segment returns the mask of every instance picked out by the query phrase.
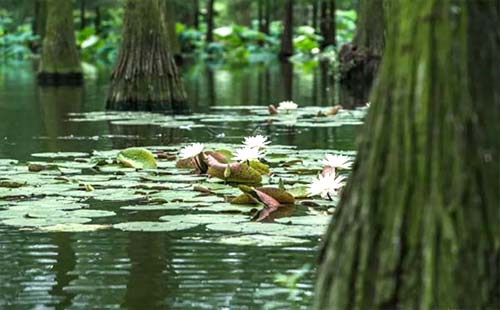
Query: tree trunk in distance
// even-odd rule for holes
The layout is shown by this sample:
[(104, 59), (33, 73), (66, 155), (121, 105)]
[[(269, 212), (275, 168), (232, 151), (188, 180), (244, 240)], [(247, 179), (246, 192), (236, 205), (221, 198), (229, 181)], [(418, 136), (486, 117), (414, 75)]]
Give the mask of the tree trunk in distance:
[(206, 21), (207, 27), (206, 38), (206, 42), (209, 43), (213, 42), (213, 26), (214, 28), (213, 21), (213, 8), (214, 0), (207, 0), (207, 6)]
[(199, 14), (200, 16), (199, 9), (199, 0), (193, 0), (193, 26), (195, 29), (199, 29)]
[(72, 0), (46, 0), (47, 4), (47, 20), (46, 24), (45, 35), (42, 46), (42, 53), (37, 77), (40, 84), (77, 84), (82, 83), (83, 78), (80, 61), (75, 41), (75, 37), (73, 29), (72, 4)]
[(281, 46), (280, 50), (279, 55), (280, 60), (285, 60), (293, 55), (293, 0), (285, 0), (285, 11), (283, 25), (283, 31), (281, 39)]
[(315, 309), (496, 309), (500, 304), (500, 107), (500, 20), (497, 1), (403, 0), (391, 3), (386, 47), (363, 132), (360, 137), (357, 157), (352, 172), (327, 233), (320, 259), (315, 299)]
[(95, 14), (94, 25), (96, 33), (97, 34), (99, 34), (101, 31), (101, 12), (100, 7), (96, 5), (95, 8)]
[(270, 33), (270, 9), (270, 1), (272, 0), (263, 0), (264, 2), (264, 18), (263, 29), (260, 31), (262, 32), (269, 35)]
[(125, 4), (124, 22), (122, 32), (122, 41), (111, 78), (110, 87), (107, 103), (107, 109), (118, 110), (133, 110), (150, 111), (187, 110), (186, 95), (175, 61), (169, 48), (168, 35), (159, 0), (127, 0)]
[(336, 22), (335, 11), (336, 9), (335, 0), (321, 0), (321, 34), (324, 40), (322, 41), (320, 46), (322, 50), (328, 46), (336, 46)]
[(80, 0), (80, 28), (81, 30), (85, 28), (86, 24), (85, 7), (85, 0)]
[(47, 13), (47, 5), (46, 0), (36, 0), (34, 3), (34, 17), (32, 29), (33, 33), (39, 36), (41, 40), (42, 41), (43, 41), (45, 34), (46, 29)]
[(315, 31), (316, 33), (318, 26), (318, 0), (312, 0), (312, 18), (311, 25), (312, 27)]
[(178, 40), (176, 32), (175, 5), (174, 1), (170, 0), (166, 0), (164, 3), (165, 20), (167, 28), (168, 40), (169, 44), (169, 48), (175, 59), (177, 63), (182, 63), (182, 58), (181, 49)]
[(385, 43), (386, 23), (386, 15), (384, 10), (389, 7), (391, 0), (361, 0), (358, 12), (358, 16), (356, 36), (352, 43), (343, 45), (339, 50), (340, 76), (340, 82), (348, 89), (354, 89), (362, 87), (366, 87), (370, 89), (377, 71), (382, 55)]

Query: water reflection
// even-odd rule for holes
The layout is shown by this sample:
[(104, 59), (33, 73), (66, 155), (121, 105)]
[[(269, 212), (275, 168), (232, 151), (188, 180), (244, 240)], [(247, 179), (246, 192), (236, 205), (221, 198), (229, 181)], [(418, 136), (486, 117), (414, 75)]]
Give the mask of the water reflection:
[(72, 300), (77, 295), (73, 292), (65, 292), (64, 289), (69, 286), (70, 282), (79, 276), (70, 273), (75, 270), (76, 264), (76, 256), (73, 247), (73, 236), (63, 233), (58, 233), (52, 235), (53, 243), (57, 248), (56, 262), (53, 266), (52, 270), (55, 274), (55, 284), (49, 292), (49, 294), (60, 300), (55, 306), (55, 309), (65, 309), (72, 304)]

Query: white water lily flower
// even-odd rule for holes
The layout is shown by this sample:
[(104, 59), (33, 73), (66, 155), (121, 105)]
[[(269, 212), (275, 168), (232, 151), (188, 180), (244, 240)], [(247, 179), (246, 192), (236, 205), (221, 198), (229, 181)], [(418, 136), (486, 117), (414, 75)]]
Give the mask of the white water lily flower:
[(233, 159), (240, 162), (255, 160), (257, 160), (262, 157), (264, 156), (258, 148), (244, 147), (245, 148), (238, 149), (234, 152), (234, 156)]
[(325, 166), (327, 166), (336, 169), (350, 169), (352, 165), (352, 161), (351, 161), (350, 157), (342, 155), (336, 155), (326, 154), (324, 159), (320, 162)]
[(283, 110), (287, 111), (292, 110), (296, 110), (298, 107), (298, 105), (292, 101), (284, 101), (279, 103), (278, 110)]
[(205, 148), (204, 144), (200, 143), (193, 143), (189, 145), (182, 148), (179, 155), (181, 159), (186, 159), (194, 157), (200, 154), (204, 149)]
[(310, 197), (319, 195), (323, 198), (331, 198), (331, 195), (337, 195), (339, 191), (345, 184), (344, 182), (345, 178), (344, 176), (336, 176), (332, 173), (328, 173), (324, 175), (318, 175), (318, 177), (314, 178), (312, 182), (308, 188), (308, 194)]
[(261, 149), (264, 149), (270, 142), (266, 136), (258, 135), (255, 136), (245, 137), (244, 142), (245, 147)]

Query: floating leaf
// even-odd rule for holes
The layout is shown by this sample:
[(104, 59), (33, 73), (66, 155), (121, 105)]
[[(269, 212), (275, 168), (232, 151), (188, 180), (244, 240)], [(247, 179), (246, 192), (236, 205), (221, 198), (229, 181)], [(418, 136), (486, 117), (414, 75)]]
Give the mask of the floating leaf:
[(291, 237), (283, 236), (255, 234), (250, 235), (233, 236), (223, 237), (219, 239), (218, 238), (218, 242), (224, 244), (238, 245), (249, 246), (281, 246), (288, 245), (306, 243), (310, 240)]
[(162, 221), (166, 221), (178, 223), (193, 223), (200, 224), (223, 223), (238, 223), (248, 221), (248, 217), (242, 215), (222, 214), (186, 214), (184, 215), (171, 215), (163, 216), (159, 218)]
[(296, 216), (294, 217), (289, 217), (277, 219), (275, 221), (280, 223), (298, 225), (310, 225), (314, 226), (318, 225), (325, 226), (329, 224), (331, 220), (331, 216)]
[(117, 161), (121, 163), (123, 166), (131, 168), (142, 169), (155, 169), (157, 166), (157, 164), (153, 154), (148, 150), (143, 148), (139, 148), (133, 147), (134, 148), (129, 148), (122, 151), (117, 155)]
[(113, 228), (125, 231), (130, 231), (153, 232), (165, 232), (190, 229), (199, 225), (195, 223), (179, 222), (180, 223), (171, 222), (157, 222), (139, 221), (137, 222), (129, 222), (121, 223), (113, 225)]
[(34, 227), (51, 226), (59, 224), (82, 224), (92, 221), (88, 218), (72, 217), (65, 217), (59, 218), (55, 217), (37, 218), (25, 218), (21, 217), (19, 218), (13, 218), (2, 221), (3, 224), (11, 226), (26, 227)]
[(45, 226), (39, 227), (39, 230), (51, 232), (88, 232), (106, 229), (111, 227), (111, 225), (86, 224), (82, 224), (76, 223), (70, 224), (64, 223), (66, 224), (58, 224), (50, 226)]
[(233, 163), (229, 164), (230, 174), (229, 172), (229, 177), (225, 178), (225, 172), (227, 168), (227, 164), (220, 163), (216, 159), (209, 155), (208, 155), (207, 159), (209, 164), (208, 175), (224, 180), (228, 182), (241, 183), (251, 183), (256, 184), (262, 182), (262, 177), (260, 173), (246, 164), (247, 163)]

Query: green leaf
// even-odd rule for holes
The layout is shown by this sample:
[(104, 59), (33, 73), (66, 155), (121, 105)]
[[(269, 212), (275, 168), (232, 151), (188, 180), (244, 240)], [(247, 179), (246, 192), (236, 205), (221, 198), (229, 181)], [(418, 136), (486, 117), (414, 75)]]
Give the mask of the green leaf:
[(121, 163), (123, 166), (138, 169), (155, 169), (157, 166), (157, 164), (153, 154), (149, 150), (142, 148), (137, 148), (129, 148), (122, 151), (117, 155), (117, 161)]

